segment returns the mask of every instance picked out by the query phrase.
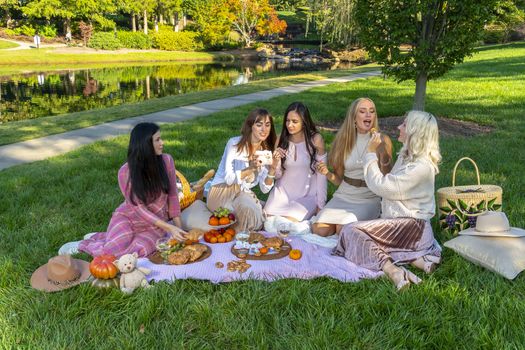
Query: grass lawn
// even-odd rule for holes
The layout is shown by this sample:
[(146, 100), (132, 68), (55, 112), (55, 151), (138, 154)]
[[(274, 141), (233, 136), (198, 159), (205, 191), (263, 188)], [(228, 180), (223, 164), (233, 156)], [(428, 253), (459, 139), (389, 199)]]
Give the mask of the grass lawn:
[[(425, 281), (401, 294), (385, 279), (346, 283), (324, 278), (312, 280), (283, 280), (272, 283), (252, 281), (214, 285), (206, 282), (178, 280), (171, 283), (159, 283), (153, 288), (125, 296), (116, 290), (100, 291), (84, 285), (54, 294), (37, 293), (28, 286), (31, 273), (50, 258), (64, 242), (78, 239), (85, 233), (105, 229), (112, 212), (121, 201), (116, 175), (126, 156), (127, 136), (99, 142), (62, 156), (31, 164), (14, 167), (0, 172), (0, 285), (0, 343), (2, 348), (99, 348), (103, 349), (126, 348), (306, 348), (310, 349), (339, 348), (374, 349), (397, 348), (520, 348), (524, 345), (525, 280), (522, 275), (512, 282), (467, 262), (445, 248), (443, 263), (431, 277), (417, 272)], [(442, 78), (429, 84), (427, 109), (437, 115), (489, 124), (495, 127), (494, 133), (468, 138), (445, 138), (441, 140), (443, 162), (436, 187), (450, 186), (452, 168), (459, 157), (470, 156), (476, 160), (481, 172), (481, 182), (499, 184), (503, 187), (504, 207), (512, 226), (525, 227), (524, 170), (525, 126), (525, 43), (486, 48)], [(350, 101), (362, 95), (375, 99), (380, 116), (401, 115), (411, 107), (414, 84), (375, 79), (327, 86), (290, 96), (283, 96), (256, 104), (270, 110), (281, 124), (284, 108), (294, 100), (306, 101), (317, 121), (341, 120)], [(163, 127), (165, 150), (173, 155), (180, 170), (192, 180), (219, 163), (226, 140), (237, 133), (252, 104), (194, 120)], [(457, 175), (461, 183), (472, 183), (475, 179), (471, 170), (463, 168)], [(451, 238), (437, 231), (436, 238), (441, 242)], [(333, 135), (323, 134), (329, 143)]]
[(19, 45), (15, 43), (9, 41), (1, 40), (0, 38), (0, 50), (2, 49), (6, 49), (18, 47)]
[(292, 74), (288, 76), (280, 76), (236, 86), (196, 92), (159, 98), (137, 103), (130, 103), (112, 107), (84, 111), (61, 115), (11, 122), (0, 124), (0, 145), (12, 143), (91, 126), (105, 122), (142, 115), (200, 102), (256, 92), (308, 81), (340, 76), (370, 70), (377, 70), (377, 65), (367, 65), (348, 70), (323, 71), (300, 74)]

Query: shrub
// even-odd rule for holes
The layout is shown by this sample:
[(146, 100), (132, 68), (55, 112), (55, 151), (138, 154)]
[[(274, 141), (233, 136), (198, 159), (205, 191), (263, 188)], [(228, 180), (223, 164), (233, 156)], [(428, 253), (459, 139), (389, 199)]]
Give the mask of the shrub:
[(118, 38), (116, 38), (114, 32), (95, 32), (91, 37), (88, 43), (88, 47), (95, 48), (95, 49), (114, 50), (121, 48), (122, 46)]
[(37, 30), (30, 25), (21, 25), (23, 26), (14, 29), (15, 34), (30, 36), (34, 36)]
[(202, 49), (202, 43), (198, 39), (198, 34), (194, 32), (190, 32), (186, 31), (182, 32), (162, 31), (157, 32), (152, 35), (153, 47), (163, 50), (174, 51), (178, 50), (181, 51), (192, 51)]
[(55, 38), (57, 35), (57, 29), (52, 25), (40, 25), (42, 26), (38, 26), (38, 31), (39, 35), (45, 38)]
[(150, 37), (142, 32), (137, 32), (119, 31), (117, 33), (117, 37), (120, 42), (122, 47), (134, 49), (148, 49), (152, 48), (152, 41)]
[(501, 43), (505, 42), (506, 37), (506, 33), (504, 27), (499, 25), (489, 25), (485, 27), (483, 36), (483, 40), (485, 44), (490, 44)]
[(6, 28), (4, 30), (3, 28), (3, 33), (8, 36), (13, 36), (17, 35), (16, 31), (12, 29)]

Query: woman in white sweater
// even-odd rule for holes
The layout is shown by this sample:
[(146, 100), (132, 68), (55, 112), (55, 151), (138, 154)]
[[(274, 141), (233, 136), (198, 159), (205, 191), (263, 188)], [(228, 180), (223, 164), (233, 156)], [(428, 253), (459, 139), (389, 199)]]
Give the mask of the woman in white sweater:
[(382, 214), (380, 219), (353, 223), (342, 228), (338, 245), (334, 250), (334, 254), (343, 256), (357, 265), (373, 270), (382, 270), (393, 282), (398, 290), (421, 281), (417, 276), (397, 264), (410, 263), (428, 273), (432, 272), (440, 260), (441, 249), (434, 238), (429, 220), (435, 215), (434, 182), (440, 160), (438, 129), (437, 122), (433, 115), (420, 111), (410, 111), (404, 121), (398, 128), (400, 132), (399, 139), (403, 144), (398, 158), (390, 173), (384, 175), (380, 170), (375, 152), (380, 142), (379, 134), (375, 134), (369, 143), (364, 160), (364, 175), (368, 188), (382, 198)]
[(275, 175), (275, 166), (261, 165), (256, 155), (256, 151), (269, 151), (270, 157), (275, 145), (276, 135), (272, 116), (264, 109), (258, 108), (251, 111), (244, 122), (241, 131), (241, 135), (230, 139), (227, 143), (217, 172), (211, 184), (212, 186), (207, 197), (207, 205), (209, 210), (213, 211), (221, 206), (234, 211), (237, 221), (234, 228), (238, 231), (249, 230), (256, 230), (262, 227), (264, 219), (262, 207), (252, 188), (258, 185), (263, 193), (268, 193), (273, 186)]

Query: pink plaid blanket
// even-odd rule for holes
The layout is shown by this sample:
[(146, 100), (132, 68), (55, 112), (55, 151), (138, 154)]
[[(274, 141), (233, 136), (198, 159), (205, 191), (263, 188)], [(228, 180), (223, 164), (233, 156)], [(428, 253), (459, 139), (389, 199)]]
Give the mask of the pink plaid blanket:
[[(228, 271), (226, 266), (229, 261), (238, 260), (231, 252), (233, 242), (220, 244), (210, 244), (213, 253), (209, 258), (196, 263), (184, 265), (157, 265), (144, 258), (139, 259), (138, 265), (153, 270), (148, 276), (148, 280), (161, 281), (165, 280), (170, 281), (178, 279), (189, 279), (208, 280), (214, 283), (229, 282), (238, 280), (253, 279), (272, 281), (283, 278), (289, 278), (310, 279), (318, 277), (330, 277), (345, 282), (354, 282), (364, 278), (376, 278), (383, 274), (360, 267), (341, 257), (331, 255), (331, 249), (308, 243), (297, 237), (287, 238), (293, 248), (302, 250), (302, 258), (298, 260), (292, 260), (287, 256), (283, 258), (274, 260), (246, 260), (251, 266), (245, 273), (233, 272)], [(215, 262), (223, 262), (224, 268), (215, 267)]]

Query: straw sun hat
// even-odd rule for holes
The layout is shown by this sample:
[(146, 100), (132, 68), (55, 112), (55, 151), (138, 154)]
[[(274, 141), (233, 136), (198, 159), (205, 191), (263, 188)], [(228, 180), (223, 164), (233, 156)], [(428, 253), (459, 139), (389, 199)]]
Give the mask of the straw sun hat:
[(32, 274), (30, 282), (33, 288), (47, 292), (51, 292), (60, 291), (75, 286), (87, 280), (90, 276), (89, 263), (79, 259), (74, 259), (69, 255), (59, 255), (49, 259), (48, 263), (40, 267)]
[(488, 211), (477, 217), (477, 220), (475, 228), (470, 228), (459, 232), (460, 235), (482, 236), (491, 237), (521, 237), (525, 236), (525, 230), (520, 228), (510, 227), (510, 225), (506, 215), (502, 212), (492, 211)]

